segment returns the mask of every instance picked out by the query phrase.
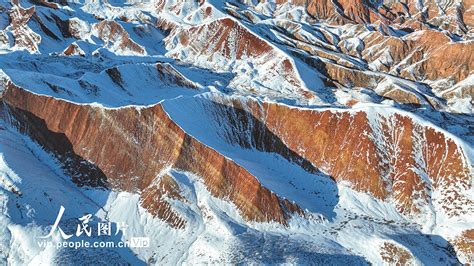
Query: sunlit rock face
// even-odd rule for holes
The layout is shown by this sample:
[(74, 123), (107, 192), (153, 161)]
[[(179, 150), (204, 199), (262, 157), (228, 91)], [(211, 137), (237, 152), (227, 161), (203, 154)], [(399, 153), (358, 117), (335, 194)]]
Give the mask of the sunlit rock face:
[[(145, 109), (128, 108), (106, 111), (91, 107), (71, 104), (66, 102), (27, 93), (11, 85), (3, 96), (13, 115), (22, 124), (32, 124), (24, 131), (52, 152), (61, 155), (67, 171), (73, 172), (73, 181), (79, 185), (100, 186), (135, 192), (149, 189), (158, 174), (168, 167), (191, 172), (201, 176), (211, 192), (218, 197), (227, 198), (237, 205), (244, 216), (251, 221), (274, 221), (286, 223), (290, 215), (296, 212), (302, 213), (298, 206), (287, 201), (280, 199), (261, 185), (254, 177), (243, 168), (229, 160), (184, 132), (170, 119), (159, 105)], [(163, 207), (159, 204), (144, 202), (144, 208), (158, 208), (158, 216), (164, 216), (159, 209)], [(168, 222), (179, 228), (185, 222), (176, 217)], [(64, 138), (64, 143), (57, 143), (58, 138)], [(83, 162), (94, 162), (89, 167)], [(150, 193), (164, 193), (159, 191), (147, 192)], [(97, 128), (94, 133), (90, 128)], [(93, 142), (98, 146), (90, 146)]]

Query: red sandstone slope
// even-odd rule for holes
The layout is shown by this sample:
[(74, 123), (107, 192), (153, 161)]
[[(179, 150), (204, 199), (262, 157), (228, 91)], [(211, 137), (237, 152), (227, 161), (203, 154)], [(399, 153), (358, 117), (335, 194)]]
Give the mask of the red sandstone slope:
[(290, 58), (263, 39), (233, 19), (223, 18), (204, 24), (187, 28), (183, 27), (177, 27), (172, 30), (166, 40), (167, 47), (170, 51), (168, 56), (187, 62), (192, 62), (197, 65), (215, 70), (224, 70), (236, 73), (235, 82), (239, 90), (244, 90), (258, 94), (254, 83), (262, 84), (268, 88), (270, 95), (293, 97), (302, 99), (314, 97), (313, 93), (305, 88), (305, 84), (301, 81), (295, 65)]
[(97, 32), (98, 37), (102, 39), (106, 44), (113, 47), (113, 50), (117, 50), (121, 51), (126, 54), (134, 54), (141, 55), (145, 54), (145, 49), (130, 39), (129, 35), (123, 27), (119, 23), (112, 21), (104, 20), (94, 26)]
[[(372, 121), (365, 112), (333, 112), (329, 111), (319, 112), (303, 111), (275, 105), (264, 105), (261, 119), (265, 118), (266, 126), (278, 136), (294, 151), (304, 151), (299, 154), (340, 181), (347, 180), (351, 182), (356, 190), (367, 192), (379, 198), (393, 198), (399, 211), (403, 213), (417, 213), (424, 204), (430, 204), (430, 189), (442, 191), (441, 204), (447, 203), (446, 212), (450, 215), (458, 215), (463, 206), (472, 206), (472, 202), (458, 193), (458, 190), (469, 190), (473, 173), (461, 148), (453, 141), (434, 129), (420, 125), (410, 118), (398, 114), (377, 117)], [(308, 137), (307, 132), (313, 132)]]

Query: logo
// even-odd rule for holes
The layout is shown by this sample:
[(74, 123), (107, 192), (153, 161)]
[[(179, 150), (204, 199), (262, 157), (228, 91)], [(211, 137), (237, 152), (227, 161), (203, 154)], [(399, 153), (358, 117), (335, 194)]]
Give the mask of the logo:
[[(56, 248), (63, 248), (68, 247), (77, 249), (80, 248), (124, 248), (128, 247), (137, 248), (145, 248), (150, 247), (150, 241), (148, 237), (131, 237), (130, 241), (122, 241), (121, 239), (118, 241), (109, 241), (97, 240), (106, 237), (122, 237), (128, 226), (125, 222), (112, 223), (110, 222), (104, 222), (90, 223), (93, 219), (92, 214), (87, 214), (81, 217), (77, 218), (77, 224), (74, 232), (66, 232), (59, 226), (65, 210), (64, 206), (60, 206), (60, 209), (56, 218), (48, 234), (38, 238), (43, 240), (38, 242), (39, 247), (43, 247), (56, 246)], [(57, 234), (59, 234), (62, 240), (56, 243), (46, 241), (46, 239), (52, 238)], [(78, 241), (72, 241), (75, 237)]]

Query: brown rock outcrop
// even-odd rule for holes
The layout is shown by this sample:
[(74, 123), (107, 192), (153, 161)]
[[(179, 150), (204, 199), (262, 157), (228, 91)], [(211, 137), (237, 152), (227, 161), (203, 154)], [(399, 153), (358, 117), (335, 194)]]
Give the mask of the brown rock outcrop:
[(142, 200), (141, 204), (143, 208), (148, 209), (151, 214), (158, 217), (169, 224), (171, 226), (175, 228), (181, 229), (185, 228), (186, 224), (185, 218), (181, 217), (178, 213), (174, 211), (172, 207), (168, 201), (168, 198), (176, 200), (184, 201), (183, 197), (180, 194), (179, 187), (175, 180), (167, 174), (161, 177), (157, 181), (153, 182), (146, 188), (142, 191), (140, 196)]
[(62, 53), (64, 55), (71, 56), (69, 55), (74, 55), (85, 56), (85, 53), (77, 44), (73, 43), (69, 45), (68, 46)]
[(466, 230), (455, 239), (452, 242), (455, 248), (458, 253), (462, 253), (460, 254), (465, 257), (466, 262), (471, 262), (474, 257), (474, 229), (469, 229), (467, 230)]
[[(220, 54), (226, 57), (235, 57), (235, 59), (240, 59), (243, 57), (258, 57), (269, 53), (272, 49), (270, 45), (238, 24), (237, 22), (231, 19), (225, 18), (226, 19), (217, 20), (207, 25), (193, 27), (188, 30), (179, 32), (177, 36), (183, 46), (187, 46), (189, 45), (199, 53), (203, 54), (207, 54), (211, 57), (215, 53)], [(235, 36), (234, 38), (230, 38), (230, 36)], [(202, 40), (206, 40), (205, 44)]]
[(307, 12), (314, 17), (321, 19), (327, 19), (331, 21), (331, 20), (342, 21), (342, 18), (338, 16), (332, 1), (330, 0), (322, 0), (316, 1), (308, 1), (307, 6)]
[(461, 35), (465, 34), (472, 29), (474, 25), (472, 22), (472, 8), (474, 4), (473, 0), (445, 1), (439, 1), (425, 0), (421, 1), (409, 0), (404, 1), (384, 1), (384, 5), (387, 9), (391, 10), (393, 15), (392, 18), (396, 18), (395, 22), (403, 22), (405, 18), (409, 24), (413, 23), (413, 18), (420, 23), (428, 23), (432, 26), (436, 26), (442, 29)]
[[(409, 215), (423, 213), (425, 204), (439, 204), (448, 216), (455, 216), (467, 213), (474, 204), (462, 193), (471, 187), (472, 169), (468, 164), (461, 148), (451, 139), (433, 128), (419, 124), (410, 117), (398, 114), (378, 115), (357, 111), (308, 110), (288, 107), (284, 105), (222, 99), (216, 99), (217, 103), (208, 101), (206, 109), (214, 119), (227, 125), (222, 129), (226, 141), (250, 148), (276, 153), (310, 171), (317, 171), (317, 167), (334, 178), (338, 182), (349, 181), (355, 190), (368, 193), (381, 200), (393, 199), (397, 208), (401, 213)], [(181, 217), (170, 208), (162, 198), (167, 193), (179, 195), (174, 189), (171, 180), (160, 181), (156, 175), (168, 166), (203, 177), (203, 182), (215, 197), (230, 199), (248, 220), (286, 222), (291, 213), (303, 213), (298, 207), (286, 200), (282, 200), (262, 186), (248, 171), (182, 130), (159, 105), (145, 108), (131, 108), (108, 109), (76, 104), (30, 93), (7, 82), (7, 89), (4, 93), (3, 100), (19, 123), (21, 129), (46, 148), (59, 155), (74, 182), (80, 185), (102, 186), (131, 191), (147, 191), (143, 196), (150, 211), (178, 229), (185, 225)], [(435, 202), (431, 195), (433, 189), (439, 192)]]
[[(183, 27), (173, 28), (165, 40), (170, 51), (169, 56), (188, 62), (194, 61), (198, 66), (220, 70), (233, 67), (231, 62), (238, 60), (252, 60), (253, 67), (261, 66), (263, 74), (257, 75), (260, 79), (259, 82), (270, 87), (275, 84), (276, 79), (281, 81), (278, 85), (285, 88), (281, 90), (290, 90), (294, 91), (294, 96), (302, 98), (310, 98), (314, 97), (311, 91), (303, 89), (304, 85), (302, 84), (295, 66), (292, 62), (289, 57), (280, 52), (266, 41), (249, 30), (233, 19), (229, 18), (222, 18), (209, 23), (187, 28)], [(248, 85), (247, 90), (251, 91), (255, 89)], [(183, 56), (183, 50), (187, 52)], [(241, 71), (235, 69), (235, 73)]]
[[(308, 14), (320, 20), (338, 24), (351, 23), (369, 23), (378, 20), (385, 20), (385, 18), (378, 13), (371, 1), (361, 0), (350, 1), (346, 0), (298, 0), (294, 1), (280, 0), (275, 2), (280, 5), (286, 3), (291, 2), (293, 5), (305, 7)], [(260, 2), (266, 2), (265, 0), (261, 0)]]
[[(28, 24), (33, 21), (38, 25), (43, 33), (56, 41), (60, 41), (60, 36), (57, 36), (44, 22), (37, 12), (35, 6), (33, 6), (27, 9), (23, 8), (17, 2), (12, 2), (13, 6), (9, 11), (10, 24), (11, 28), (10, 31), (14, 40), (14, 46), (21, 48), (24, 48), (31, 52), (39, 52), (39, 44), (42, 42), (41, 35), (33, 31)], [(62, 35), (66, 38), (72, 37), (68, 30), (69, 22), (62, 20), (54, 14), (48, 14), (44, 16), (49, 20), (53, 20), (56, 24)], [(46, 6), (56, 9), (58, 4), (44, 1), (34, 1), (35, 4)]]
[(420, 80), (434, 80), (446, 78), (450, 78), (456, 83), (468, 77), (472, 73), (474, 59), (471, 54), (474, 49), (474, 42), (461, 42), (453, 43), (444, 33), (432, 30), (426, 30), (408, 35), (404, 38), (387, 37), (377, 33), (370, 34), (363, 40), (365, 44), (365, 49), (362, 54), (364, 59), (370, 62), (374, 62), (382, 56), (390, 60), (387, 64), (388, 69), (375, 69), (388, 72), (392, 71), (408, 79)]
[(104, 20), (95, 25), (95, 29), (97, 30), (98, 36), (102, 40), (107, 43), (117, 43), (117, 48), (127, 53), (139, 54), (140, 55), (145, 54), (144, 48), (132, 40), (126, 30), (118, 23), (114, 21)]
[(37, 52), (39, 43), (41, 42), (41, 36), (34, 32), (29, 28), (27, 24), (35, 13), (35, 7), (31, 7), (27, 9), (22, 8), (18, 5), (14, 5), (9, 14), (10, 18), (10, 24), (11, 28), (10, 33), (11, 31), (14, 41), (14, 46), (21, 48), (24, 48), (31, 52)]
[(379, 248), (381, 249), (380, 254), (382, 258), (383, 261), (391, 265), (408, 265), (413, 262), (413, 257), (406, 249), (389, 242), (384, 242), (382, 246)]

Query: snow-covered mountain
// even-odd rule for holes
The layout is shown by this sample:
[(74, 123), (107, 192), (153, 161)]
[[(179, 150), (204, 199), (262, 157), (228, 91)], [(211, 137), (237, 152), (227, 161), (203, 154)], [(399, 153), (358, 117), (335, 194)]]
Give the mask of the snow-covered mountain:
[[(473, 65), (474, 3), (470, 0), (345, 1), (341, 0), (253, 0), (227, 1), (205, 0), (77, 0), (71, 1), (15, 0), (0, 2), (0, 228), (0, 261), (7, 265), (42, 264), (234, 264), (342, 264), (437, 265), (474, 263), (474, 168)], [(88, 220), (92, 230), (109, 223), (112, 235), (86, 234), (75, 227)], [(111, 242), (115, 247), (59, 247), (67, 239), (66, 243)], [(148, 240), (147, 245), (116, 246), (121, 242), (133, 243), (138, 238)]]

